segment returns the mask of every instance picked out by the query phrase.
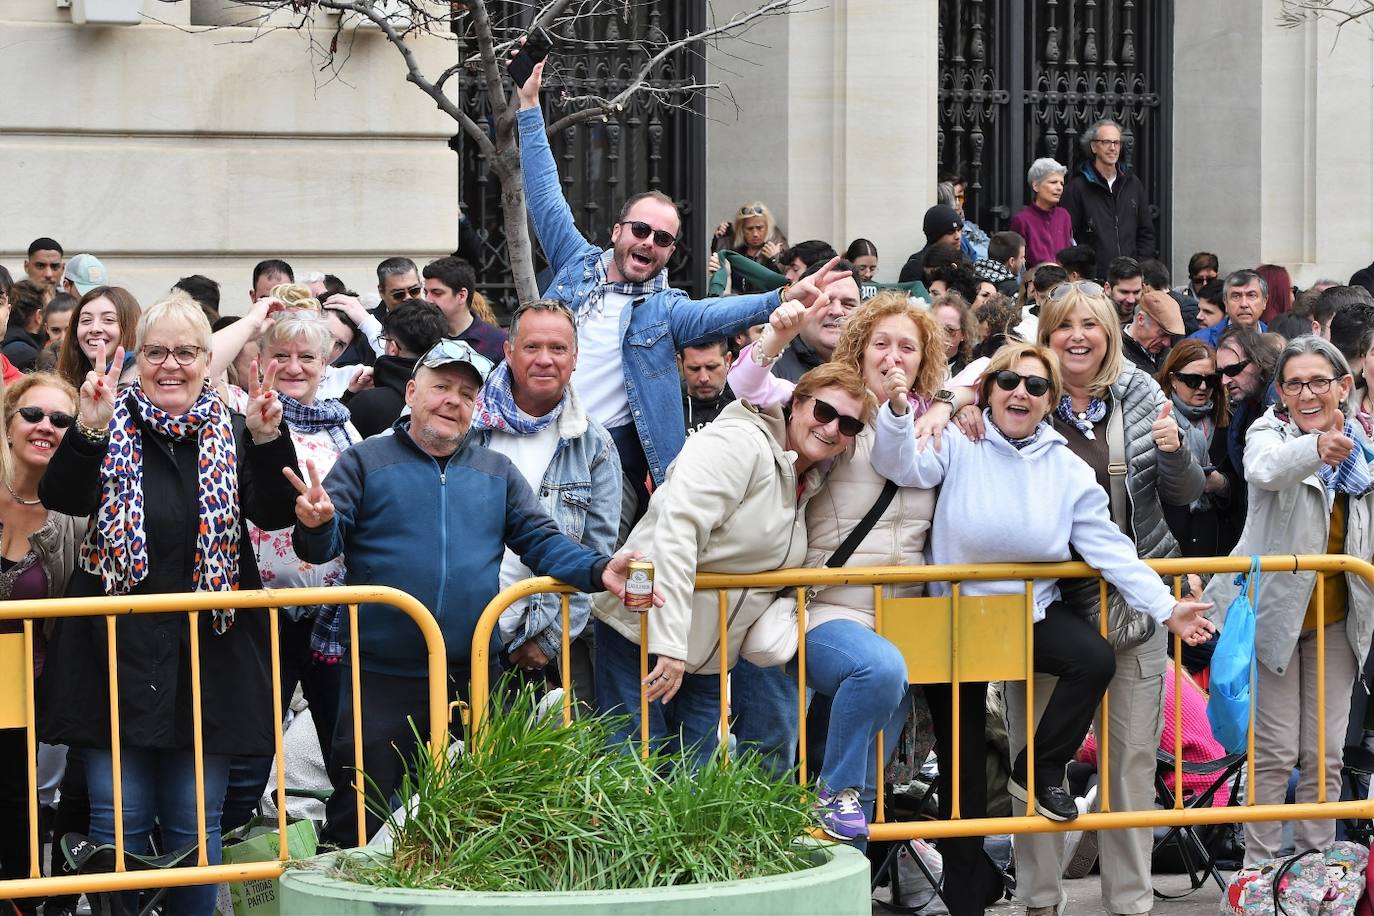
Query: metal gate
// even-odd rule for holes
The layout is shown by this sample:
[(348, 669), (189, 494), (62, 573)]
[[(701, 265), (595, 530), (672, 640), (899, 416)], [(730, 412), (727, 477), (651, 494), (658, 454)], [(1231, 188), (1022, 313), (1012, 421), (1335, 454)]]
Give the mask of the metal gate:
[[(667, 57), (652, 75), (652, 91), (637, 93), (617, 121), (578, 124), (550, 138), (565, 193), (580, 230), (594, 243), (609, 247), (611, 227), (625, 198), (644, 190), (660, 190), (676, 201), (682, 217), (681, 240), (668, 264), (671, 284), (697, 295), (707, 254), (697, 242), (705, 237), (705, 102), (700, 92), (686, 89), (705, 82), (705, 56), (700, 50), (686, 49)], [(561, 94), (612, 97), (624, 88), (661, 44), (704, 29), (705, 3), (674, 0), (637, 0), (633, 2), (597, 5), (596, 12), (554, 30), (555, 44), (545, 76), (544, 109), (548, 124), (575, 109), (560, 100)], [(509, 316), (517, 304), (505, 249), (499, 181), (477, 148), (460, 135), (456, 140), (460, 160), (459, 195), (482, 240), (482, 257), (476, 267), (480, 287), (500, 316)], [(483, 129), (491, 131), (493, 122), (481, 74), (462, 81), (461, 103)], [(513, 27), (531, 22), (538, 5), (518, 0), (488, 2), (493, 22)], [(546, 269), (541, 255), (536, 256), (536, 270)]]
[(1159, 252), (1170, 251), (1167, 197), (1170, 187), (1173, 0), (939, 0), (939, 172), (960, 172), (967, 180), (965, 211), (968, 217), (990, 232), (1000, 229), (1031, 199), (1025, 177), (1029, 164), (1041, 156), (1054, 157), (1073, 171), (1084, 155), (1079, 145), (1081, 133), (1098, 118), (1111, 117), (1123, 126), (1123, 162), (1143, 180), (1156, 226)]

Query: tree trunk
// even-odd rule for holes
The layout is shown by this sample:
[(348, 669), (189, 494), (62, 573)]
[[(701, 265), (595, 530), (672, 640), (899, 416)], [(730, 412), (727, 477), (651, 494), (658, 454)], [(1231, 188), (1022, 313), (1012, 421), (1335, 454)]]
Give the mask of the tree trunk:
[(518, 146), (512, 143), (505, 148), (497, 151), (493, 165), (501, 185), (501, 202), (509, 263), (519, 302), (523, 304), (539, 298), (534, 266), (532, 241), (530, 236), (519, 150)]

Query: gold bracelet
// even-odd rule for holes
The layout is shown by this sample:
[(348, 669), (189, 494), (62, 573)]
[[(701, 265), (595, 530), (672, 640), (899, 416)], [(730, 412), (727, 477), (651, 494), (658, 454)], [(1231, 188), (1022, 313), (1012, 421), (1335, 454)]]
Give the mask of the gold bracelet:
[(108, 428), (99, 429), (91, 427), (85, 424), (83, 420), (78, 416), (76, 422), (76, 428), (78, 433), (88, 440), (94, 442), (101, 442), (109, 438), (109, 434)]

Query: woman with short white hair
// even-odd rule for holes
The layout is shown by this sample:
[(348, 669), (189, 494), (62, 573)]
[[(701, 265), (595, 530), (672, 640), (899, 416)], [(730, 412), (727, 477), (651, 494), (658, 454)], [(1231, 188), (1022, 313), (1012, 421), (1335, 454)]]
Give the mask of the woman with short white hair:
[(1042, 263), (1055, 261), (1058, 251), (1073, 244), (1071, 218), (1068, 211), (1059, 206), (1065, 187), (1066, 167), (1052, 158), (1041, 158), (1034, 161), (1028, 170), (1027, 179), (1033, 194), (1032, 202), (1010, 220), (1009, 229), (1021, 235), (1026, 240), (1026, 254), (1025, 269), (1030, 269)]

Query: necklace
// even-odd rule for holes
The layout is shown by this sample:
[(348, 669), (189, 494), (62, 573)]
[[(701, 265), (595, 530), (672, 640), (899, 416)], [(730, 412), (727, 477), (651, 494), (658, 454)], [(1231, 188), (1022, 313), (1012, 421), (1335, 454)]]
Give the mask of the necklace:
[(3, 482), (6, 489), (19, 505), (31, 506), (41, 504), (41, 498), (26, 499), (19, 496), (6, 478)]

